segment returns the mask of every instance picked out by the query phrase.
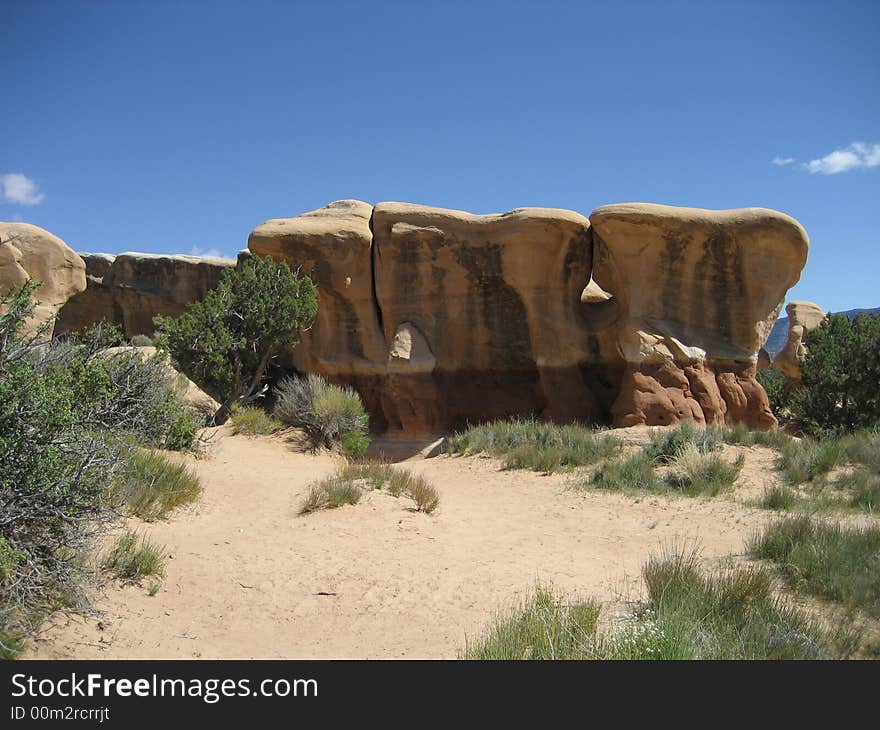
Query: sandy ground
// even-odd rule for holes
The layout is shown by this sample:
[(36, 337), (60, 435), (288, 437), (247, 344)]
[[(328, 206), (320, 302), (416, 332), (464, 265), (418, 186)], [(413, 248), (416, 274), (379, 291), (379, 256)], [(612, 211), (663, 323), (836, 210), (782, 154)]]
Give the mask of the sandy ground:
[[(87, 618), (55, 615), (26, 656), (32, 658), (454, 658), (465, 642), (541, 580), (572, 594), (597, 597), (608, 604), (609, 616), (626, 608), (623, 599), (639, 597), (641, 564), (651, 554), (670, 544), (699, 544), (705, 558), (743, 554), (744, 540), (769, 514), (742, 503), (758, 496), (772, 476), (773, 452), (759, 447), (747, 448), (748, 462), (734, 495), (717, 498), (643, 497), (572, 491), (570, 475), (543, 476), (525, 471), (502, 471), (492, 458), (414, 458), (402, 465), (429, 478), (441, 494), (441, 506), (432, 516), (413, 512), (409, 501), (378, 492), (367, 493), (359, 504), (299, 517), (298, 511), (310, 482), (331, 473), (337, 464), (332, 456), (300, 454), (281, 437), (250, 438), (219, 429), (209, 458), (188, 459), (206, 487), (198, 504), (175, 512), (168, 520), (136, 527), (167, 548), (166, 576), (157, 594), (149, 597), (147, 587), (109, 582), (94, 599), (101, 615)], [(729, 456), (742, 447), (726, 447)]]

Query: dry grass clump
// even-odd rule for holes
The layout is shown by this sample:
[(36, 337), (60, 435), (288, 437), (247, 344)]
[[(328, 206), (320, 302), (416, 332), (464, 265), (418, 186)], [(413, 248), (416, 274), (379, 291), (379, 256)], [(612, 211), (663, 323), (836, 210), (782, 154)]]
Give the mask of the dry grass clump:
[(257, 435), (270, 435), (284, 428), (284, 424), (267, 413), (262, 408), (251, 406), (236, 406), (233, 410), (231, 420), (234, 434)]
[(762, 430), (752, 431), (744, 422), (738, 422), (730, 426), (726, 426), (723, 430), (723, 439), (726, 443), (746, 446), (759, 445), (777, 449), (782, 449), (793, 441), (792, 437), (779, 429)]
[(136, 448), (129, 457), (112, 489), (114, 496), (124, 501), (129, 513), (145, 520), (153, 520), (163, 517), (170, 511), (179, 506), (196, 500), (201, 492), (201, 484), (197, 476), (185, 466), (172, 462), (160, 453)]
[(658, 491), (664, 489), (664, 482), (657, 474), (654, 468), (654, 463), (651, 457), (643, 451), (639, 451), (631, 455), (617, 460), (606, 462), (597, 469), (586, 483), (600, 489), (612, 491)]
[(702, 495), (715, 496), (732, 488), (741, 471), (745, 461), (744, 455), (740, 454), (733, 463), (724, 460), (719, 454), (702, 452), (697, 444), (690, 442), (683, 445), (670, 462), (670, 469), (666, 477), (666, 482), (690, 496)]
[(797, 495), (790, 487), (775, 485), (765, 489), (759, 504), (763, 508), (775, 511), (786, 511), (792, 509), (797, 502)]
[(434, 512), (439, 505), (440, 500), (438, 492), (425, 478), (402, 469), (396, 469), (387, 463), (361, 462), (346, 463), (339, 468), (334, 476), (313, 485), (301, 510), (301, 514), (315, 511), (319, 509), (337, 507), (343, 504), (356, 504), (360, 499), (364, 491), (377, 490), (384, 490), (396, 498), (405, 496), (413, 500), (416, 510), (428, 514)]
[(363, 492), (356, 484), (334, 477), (316, 482), (311, 486), (305, 502), (300, 510), (300, 514), (305, 514), (319, 510), (337, 508), (347, 504), (353, 505), (358, 503)]
[(450, 437), (449, 444), (450, 450), (461, 455), (487, 453), (503, 460), (507, 469), (529, 469), (545, 473), (549, 473), (592, 464), (619, 453), (621, 446), (620, 440), (602, 432), (578, 425), (559, 425), (530, 418), (513, 418), (471, 427)]
[(147, 576), (164, 576), (164, 548), (152, 542), (145, 537), (138, 539), (138, 535), (133, 531), (125, 531), (116, 541), (114, 546), (102, 562), (102, 567), (110, 571), (117, 577), (121, 579), (135, 581)]
[(826, 474), (840, 464), (844, 458), (845, 454), (842, 444), (839, 440), (833, 438), (818, 440), (805, 438), (798, 442), (794, 441), (783, 447), (781, 454), (780, 465), (789, 483), (795, 485), (812, 481)]
[(655, 464), (668, 464), (674, 460), (683, 448), (690, 445), (697, 449), (701, 453), (707, 453), (720, 449), (722, 440), (722, 433), (719, 429), (695, 427), (690, 421), (682, 422), (677, 428), (656, 432), (652, 435), (650, 444), (643, 449)]

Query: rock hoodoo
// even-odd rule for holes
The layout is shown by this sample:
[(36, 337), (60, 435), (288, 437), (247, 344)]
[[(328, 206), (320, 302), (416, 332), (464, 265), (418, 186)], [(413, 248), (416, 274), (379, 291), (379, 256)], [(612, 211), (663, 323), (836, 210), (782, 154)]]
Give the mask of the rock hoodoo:
[(556, 419), (656, 425), (691, 419), (703, 424), (737, 420), (762, 429), (776, 425), (765, 393), (755, 378), (757, 354), (806, 260), (808, 239), (802, 227), (791, 217), (765, 209), (711, 211), (642, 204), (604, 206), (587, 218), (568, 210), (526, 208), (492, 216), (407, 204), (340, 201), (304, 215), (266, 222), (252, 232), (248, 245), (253, 254), (278, 256), (313, 276), (319, 289), (319, 319), (292, 356), (294, 365), (359, 389), (377, 426), (414, 433), (440, 431), (472, 421), (532, 412)]
[(796, 220), (774, 211), (759, 208), (725, 211), (712, 211), (644, 204), (602, 206), (591, 214), (594, 246), (593, 281), (617, 301), (617, 319), (609, 332), (626, 367), (612, 411), (615, 425), (664, 424), (690, 419), (702, 422), (745, 421), (750, 427), (765, 428), (776, 425), (765, 392), (755, 378), (758, 353), (779, 314), (787, 290), (797, 282), (807, 257), (808, 237)]
[(52, 319), (68, 299), (86, 289), (86, 268), (82, 259), (64, 241), (43, 229), (27, 223), (10, 223), (0, 222), (0, 294), (4, 295), (12, 288), (19, 287), (30, 278), (43, 283), (35, 292), (36, 305), (32, 319), (27, 326), (30, 331), (35, 332), (44, 324)]
[(811, 302), (801, 301), (792, 301), (785, 307), (789, 325), (788, 338), (786, 344), (773, 360), (773, 364), (792, 382), (799, 382), (801, 378), (801, 365), (806, 355), (806, 349), (803, 341), (807, 332), (819, 326), (826, 317), (826, 313), (817, 305)]
[[(806, 232), (792, 217), (766, 209), (714, 211), (644, 204), (602, 206), (587, 217), (567, 209), (527, 208), (487, 215), (395, 202), (372, 204), (345, 199), (296, 217), (270, 220), (253, 229), (244, 255), (270, 255), (312, 276), (319, 291), (318, 318), (282, 365), (355, 387), (364, 399), (374, 429), (416, 434), (438, 432), (486, 419), (532, 414), (560, 421), (662, 425), (688, 420), (711, 424), (739, 421), (760, 429), (776, 425), (764, 390), (755, 378), (759, 353), (789, 290), (797, 281), (809, 250)], [(208, 291), (235, 261), (178, 256), (83, 254), (89, 286), (62, 306), (55, 334), (80, 329), (105, 318), (122, 326), (126, 336), (152, 333), (155, 314), (179, 314)], [(797, 359), (796, 327), (810, 326), (795, 302), (788, 348)], [(7, 250), (0, 271), (16, 271), (17, 259)]]

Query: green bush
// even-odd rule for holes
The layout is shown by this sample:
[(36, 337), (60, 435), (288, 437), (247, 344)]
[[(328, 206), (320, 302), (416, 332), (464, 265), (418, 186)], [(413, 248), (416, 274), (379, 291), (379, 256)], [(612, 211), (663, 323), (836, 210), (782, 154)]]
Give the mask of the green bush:
[(45, 614), (61, 601), (71, 605), (84, 601), (92, 571), (82, 557), (116, 514), (112, 492), (125, 466), (129, 448), (121, 439), (130, 436), (142, 442), (161, 446), (181, 407), (158, 360), (126, 350), (111, 356), (102, 351), (120, 341), (119, 331), (100, 325), (83, 335), (45, 342), (46, 328), (28, 335), (24, 329), (34, 309), (35, 282), (30, 282), (2, 297), (0, 308), (0, 490), (3, 502), (0, 536), (4, 543), (3, 576), (0, 580), (0, 634), (13, 639), (33, 632)]
[(806, 356), (801, 368), (802, 380), (792, 395), (789, 404), (794, 423), (806, 433), (817, 435), (829, 432), (849, 432), (861, 428), (875, 428), (880, 426), (880, 389), (876, 386), (880, 379), (880, 315), (860, 313), (851, 321), (844, 315), (830, 314), (820, 326), (806, 333), (804, 340)]
[(750, 542), (749, 549), (754, 556), (770, 560), (778, 564), (786, 580), (794, 587), (805, 592), (861, 608), (875, 617), (880, 617), (880, 526), (852, 527), (810, 520), (807, 516), (785, 518), (771, 524), (755, 535)]
[(117, 577), (124, 580), (136, 581), (143, 577), (164, 575), (164, 549), (144, 537), (138, 539), (138, 535), (132, 531), (127, 531), (118, 538), (109, 554), (105, 558), (101, 566), (113, 573)]
[(355, 458), (363, 456), (369, 447), (371, 440), (367, 434), (360, 431), (353, 430), (345, 434), (342, 439), (342, 448), (349, 456)]
[(134, 347), (150, 347), (154, 345), (153, 340), (149, 336), (143, 335), (134, 335), (130, 340), (130, 344)]
[(198, 427), (198, 423), (190, 410), (186, 409), (182, 409), (174, 420), (170, 424), (164, 438), (164, 448), (173, 451), (187, 451), (193, 448), (196, 440), (196, 434)]
[[(328, 383), (315, 373), (302, 378), (288, 377), (281, 380), (273, 392), (276, 398), (274, 415), (286, 424), (298, 427), (304, 430), (312, 440), (315, 446), (331, 448), (339, 444), (345, 436), (354, 432), (365, 435), (368, 431), (369, 419), (359, 396), (353, 389)], [(354, 436), (349, 436), (349, 441), (357, 446)]]
[(294, 347), (299, 341), (299, 332), (313, 321), (317, 310), (317, 292), (311, 280), (292, 271), (284, 261), (276, 265), (271, 258), (251, 257), (238, 268), (225, 270), (217, 286), (180, 317), (157, 317), (155, 321), (161, 332), (156, 344), (170, 353), (177, 368), (210, 394), (223, 402), (214, 419), (219, 425), (229, 418), (233, 404), (245, 405), (260, 396), (265, 388), (264, 381), (269, 363), (283, 349)]
[(261, 408), (253, 406), (237, 406), (233, 408), (231, 420), (234, 433), (250, 435), (270, 435), (282, 429), (284, 424), (267, 413)]
[(787, 391), (786, 377), (779, 369), (772, 365), (770, 365), (757, 373), (757, 380), (763, 387), (768, 396), (771, 409), (777, 417), (788, 407), (789, 401), (789, 395)]

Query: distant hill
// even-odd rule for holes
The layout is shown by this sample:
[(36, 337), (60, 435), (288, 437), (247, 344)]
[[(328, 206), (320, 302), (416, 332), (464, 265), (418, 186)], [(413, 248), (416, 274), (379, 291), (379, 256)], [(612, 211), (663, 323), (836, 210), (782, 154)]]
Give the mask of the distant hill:
[[(789, 326), (788, 321), (788, 317), (780, 317), (775, 324), (763, 348), (773, 357), (784, 347), (787, 340)], [(880, 307), (871, 309), (854, 309), (839, 313), (845, 315), (852, 320), (857, 313), (865, 312), (872, 314), (880, 314)]]

